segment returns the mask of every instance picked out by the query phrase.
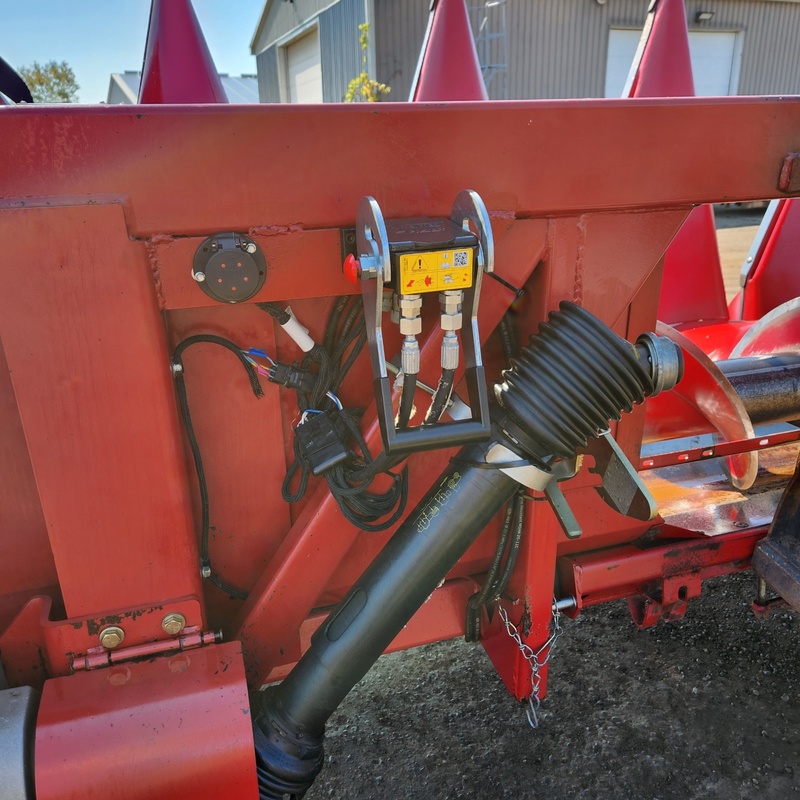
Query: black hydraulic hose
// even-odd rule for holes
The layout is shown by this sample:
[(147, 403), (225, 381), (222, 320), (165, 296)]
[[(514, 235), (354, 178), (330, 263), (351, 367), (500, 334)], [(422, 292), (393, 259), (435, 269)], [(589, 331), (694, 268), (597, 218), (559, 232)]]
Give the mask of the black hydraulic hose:
[(505, 510), (502, 525), (494, 555), (487, 571), (484, 583), (480, 590), (469, 598), (466, 609), (465, 620), (465, 640), (469, 642), (478, 641), (480, 637), (480, 617), (481, 609), (487, 602), (501, 567), (502, 560), (512, 527), (514, 503), (507, 503)]
[(512, 359), (518, 355), (519, 349), (515, 322), (511, 311), (507, 311), (501, 319), (499, 330), (501, 345), (507, 365), (509, 366)]
[[(480, 590), (469, 598), (465, 613), (465, 642), (475, 642), (480, 640), (481, 632), (482, 608), (500, 596), (505, 588), (515, 565), (524, 528), (526, 504), (523, 493), (519, 493), (507, 506), (504, 521), (493, 558), (485, 577), (484, 583)], [(499, 336), (507, 368), (511, 368), (513, 359), (519, 354), (519, 347), (516, 326), (513, 312), (509, 310), (502, 317), (498, 328)], [(498, 574), (512, 527), (515, 533), (499, 580)]]
[(439, 382), (423, 424), (434, 424), (438, 422), (447, 407), (452, 393), (455, 374), (455, 370), (451, 369), (443, 369)]
[(413, 373), (411, 374), (404, 374), (399, 408), (395, 424), (398, 430), (408, 427), (413, 409), (417, 380), (417, 375)]
[[(505, 590), (516, 563), (524, 530), (526, 501), (524, 491), (518, 491), (516, 496), (507, 504), (503, 527), (494, 556), (481, 589), (469, 598), (465, 616), (465, 640), (470, 643), (481, 639), (481, 620), (482, 608), (497, 601)], [(502, 557), (508, 544), (508, 551), (500, 572)]]
[(525, 511), (527, 501), (523, 492), (519, 492), (513, 501), (514, 512), (513, 517), (512, 532), (508, 552), (502, 573), (492, 587), (486, 602), (492, 603), (499, 599), (506, 587), (515, 566), (521, 543), (522, 537), (524, 531)]

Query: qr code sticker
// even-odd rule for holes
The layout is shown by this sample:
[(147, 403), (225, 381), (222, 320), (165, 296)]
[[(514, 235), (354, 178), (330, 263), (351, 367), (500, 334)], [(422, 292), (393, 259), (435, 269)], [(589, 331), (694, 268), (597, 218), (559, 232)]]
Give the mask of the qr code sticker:
[(454, 267), (464, 267), (468, 266), (468, 254), (465, 250), (461, 252), (454, 252)]

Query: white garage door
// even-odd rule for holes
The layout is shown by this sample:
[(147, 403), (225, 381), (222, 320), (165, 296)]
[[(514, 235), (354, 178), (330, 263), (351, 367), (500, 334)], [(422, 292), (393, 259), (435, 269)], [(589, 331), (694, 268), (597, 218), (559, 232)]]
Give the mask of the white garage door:
[[(696, 96), (720, 96), (736, 94), (738, 86), (741, 33), (730, 32), (689, 31), (689, 44)], [(609, 41), (605, 93), (605, 97), (620, 97), (622, 93), (637, 47), (641, 33), (633, 30), (611, 29), (609, 33)]]
[(323, 102), (321, 58), (318, 29), (314, 30), (293, 42), (286, 47), (288, 95), (289, 101), (293, 103), (312, 103)]

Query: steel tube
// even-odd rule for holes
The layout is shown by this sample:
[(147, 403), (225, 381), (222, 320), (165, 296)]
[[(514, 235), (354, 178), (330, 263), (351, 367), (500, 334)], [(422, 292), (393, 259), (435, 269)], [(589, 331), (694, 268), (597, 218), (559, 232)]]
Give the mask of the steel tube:
[(780, 354), (775, 356), (748, 357), (717, 362), (719, 367), (728, 379), (744, 404), (753, 424), (765, 424), (800, 419), (800, 355), (790, 354)]

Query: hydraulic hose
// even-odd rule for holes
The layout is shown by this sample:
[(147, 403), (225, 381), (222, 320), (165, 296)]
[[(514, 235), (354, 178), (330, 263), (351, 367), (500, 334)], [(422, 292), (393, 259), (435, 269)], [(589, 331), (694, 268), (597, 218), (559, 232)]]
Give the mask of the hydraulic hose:
[(413, 409), (417, 380), (417, 376), (414, 372), (409, 374), (404, 374), (399, 407), (396, 422), (396, 426), (398, 430), (407, 427), (409, 423)]
[[(490, 520), (518, 490), (518, 484), (502, 470), (503, 464), (487, 464), (489, 450), (498, 442), (541, 465), (544, 482), (553, 455), (574, 456), (576, 448), (654, 390), (657, 366), (641, 354), (646, 351), (620, 339), (589, 313), (569, 303), (562, 303), (506, 372), (495, 393), (500, 407), (496, 409), (493, 442), (465, 447), (445, 471), (314, 636), (309, 649), (281, 685), (263, 694), (261, 711), (254, 728), (261, 800), (282, 800), (286, 794), (301, 798), (323, 764), (322, 736), (328, 718), (470, 546)], [(665, 389), (675, 384), (662, 380)], [(672, 361), (681, 361), (675, 350)]]
[(424, 420), (424, 424), (434, 424), (438, 422), (447, 407), (452, 393), (455, 375), (455, 369), (443, 369), (438, 385), (433, 397), (431, 404)]

